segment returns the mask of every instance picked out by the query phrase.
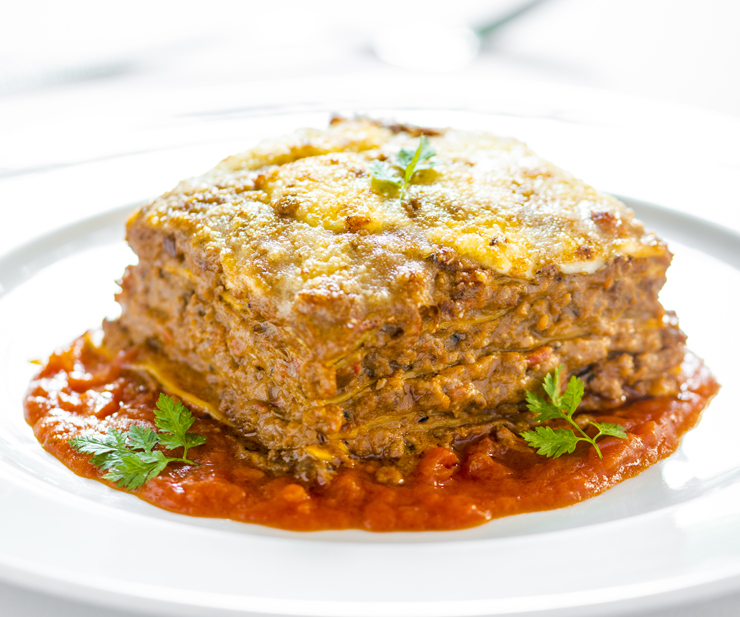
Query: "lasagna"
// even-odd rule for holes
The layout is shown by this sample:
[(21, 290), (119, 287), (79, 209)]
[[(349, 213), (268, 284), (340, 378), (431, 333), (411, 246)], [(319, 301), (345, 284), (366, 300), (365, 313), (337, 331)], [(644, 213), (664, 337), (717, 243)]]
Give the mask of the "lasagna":
[[(119, 319), (105, 323), (105, 345), (112, 350), (135, 350), (130, 368), (147, 373), (164, 388), (228, 426), (239, 437), (245, 459), (271, 473), (287, 473), (325, 486), (340, 467), (369, 459), (382, 463), (380, 482), (401, 483), (425, 451), (440, 447), (455, 447), (489, 435), (518, 435), (536, 423), (524, 400), (528, 391), (541, 392), (543, 377), (560, 365), (563, 379), (576, 374), (586, 384), (580, 415), (616, 408), (635, 398), (678, 395), (685, 337), (658, 298), (672, 256), (664, 243), (646, 230), (627, 207), (536, 155), (522, 142), (481, 132), (429, 129), (358, 119), (334, 119), (326, 130), (304, 130), (226, 159), (205, 175), (186, 181), (139, 209), (127, 223), (127, 239), (139, 260), (125, 272), (117, 298), (123, 310)], [(434, 150), (436, 165), (416, 173), (402, 196), (379, 185), (372, 173), (373, 163), (391, 160), (403, 149), (415, 150), (422, 134)]]

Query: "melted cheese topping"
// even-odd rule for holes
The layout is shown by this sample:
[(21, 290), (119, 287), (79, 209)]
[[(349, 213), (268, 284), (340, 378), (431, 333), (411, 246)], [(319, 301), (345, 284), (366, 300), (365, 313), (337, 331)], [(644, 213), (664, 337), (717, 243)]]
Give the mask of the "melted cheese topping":
[[(146, 225), (167, 232), (182, 232), (222, 274), (225, 287), (237, 298), (265, 299), (274, 315), (287, 316), (292, 311), (315, 312), (327, 305), (345, 324), (394, 304), (413, 281), (416, 305), (425, 304), (424, 289), (433, 290), (434, 258), (440, 250), (452, 252), (469, 263), (509, 277), (530, 279), (544, 266), (554, 265), (567, 274), (595, 272), (616, 255), (649, 256), (664, 252), (666, 247), (644, 229), (623, 204), (540, 158), (522, 142), (489, 134), (448, 130), (429, 137), (437, 158), (436, 168), (417, 173), (402, 203), (395, 190), (377, 185), (370, 172), (371, 161), (393, 157), (402, 148), (415, 149), (419, 138), (367, 120), (335, 122), (327, 131), (306, 130), (279, 140), (267, 142), (243, 154), (226, 159), (211, 172), (185, 182), (144, 208), (130, 225)], [(302, 310), (300, 301), (309, 295), (311, 300)]]

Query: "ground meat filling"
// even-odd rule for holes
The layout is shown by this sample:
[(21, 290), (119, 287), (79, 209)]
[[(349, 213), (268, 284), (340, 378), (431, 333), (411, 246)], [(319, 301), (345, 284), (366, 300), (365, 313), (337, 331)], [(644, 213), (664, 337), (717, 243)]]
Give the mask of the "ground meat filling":
[[(641, 396), (674, 396), (679, 387), (676, 369), (681, 363), (685, 338), (672, 314), (665, 314), (657, 299), (669, 258), (616, 260), (594, 275), (568, 275), (545, 271), (532, 282), (496, 280), (493, 291), (480, 292), (487, 305), (470, 309), (454, 320), (446, 306), (423, 307), (413, 336), (394, 324), (382, 326), (343, 356), (324, 363), (302, 362), (281, 344), (280, 329), (252, 312), (239, 311), (221, 284), (204, 293), (202, 279), (214, 275), (187, 268), (169, 241), (161, 241), (162, 250), (153, 261), (128, 268), (118, 299), (124, 308), (122, 318), (105, 326), (112, 348), (137, 347), (174, 381), (208, 399), (244, 435), (256, 439), (268, 454), (261, 463), (273, 468), (323, 468), (333, 468), (348, 456), (384, 458), (403, 466), (427, 449), (486, 434), (500, 426), (519, 433), (532, 425), (533, 419), (523, 404), (525, 391), (536, 388), (547, 373), (560, 364), (587, 384), (582, 410), (612, 408)], [(442, 271), (452, 288), (458, 285), (448, 271)]]
[[(298, 469), (305, 476), (328, 479), (336, 468), (359, 458), (375, 458), (408, 469), (424, 451), (503, 429), (519, 433), (535, 421), (524, 404), (526, 391), (540, 391), (543, 378), (557, 366), (586, 382), (581, 412), (613, 408), (640, 397), (676, 395), (685, 339), (673, 315), (665, 312), (657, 297), (672, 257), (663, 243), (645, 231), (624, 206), (541, 159), (516, 140), (444, 130), (427, 131), (357, 119), (333, 122), (328, 131), (305, 133), (228, 159), (200, 179), (185, 182), (131, 216), (126, 235), (140, 262), (126, 270), (119, 296), (122, 317), (105, 325), (106, 344), (111, 351), (137, 349), (132, 366), (199, 406), (252, 442), (260, 464), (269, 471)], [(424, 133), (438, 154), (436, 170), (422, 173), (407, 190), (408, 205), (373, 185), (370, 163), (391, 159), (399, 148), (413, 144)]]

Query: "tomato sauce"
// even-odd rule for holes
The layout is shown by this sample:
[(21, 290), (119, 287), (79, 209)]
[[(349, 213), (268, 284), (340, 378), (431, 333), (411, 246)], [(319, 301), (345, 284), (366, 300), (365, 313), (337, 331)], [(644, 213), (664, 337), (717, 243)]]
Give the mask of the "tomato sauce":
[[(457, 449), (435, 448), (423, 454), (414, 473), (397, 486), (378, 483), (375, 479), (380, 462), (359, 460), (354, 467), (341, 469), (326, 487), (308, 487), (291, 476), (276, 477), (255, 468), (239, 457), (239, 441), (229, 428), (199, 412), (191, 431), (207, 436), (207, 442), (189, 451), (189, 458), (200, 465), (170, 464), (163, 473), (134, 492), (139, 498), (164, 509), (193, 516), (218, 517), (298, 531), (357, 528), (373, 531), (447, 530), (472, 527), (498, 517), (567, 506), (596, 495), (638, 473), (676, 450), (680, 437), (697, 423), (701, 412), (720, 387), (697, 357), (688, 354), (684, 364), (685, 384), (679, 397), (640, 400), (597, 415), (599, 421), (623, 424), (628, 434), (627, 440), (610, 437), (599, 440), (603, 461), (589, 444), (580, 443), (575, 452), (553, 460), (538, 455), (515, 435), (494, 435)], [(78, 475), (104, 482), (103, 473), (89, 462), (90, 455), (77, 453), (67, 441), (85, 431), (105, 432), (110, 428), (126, 429), (133, 423), (154, 428), (154, 407), (159, 391), (135, 372), (127, 371), (125, 353), (111, 360), (81, 337), (67, 348), (52, 355), (30, 386), (25, 402), (26, 418), (43, 447)]]

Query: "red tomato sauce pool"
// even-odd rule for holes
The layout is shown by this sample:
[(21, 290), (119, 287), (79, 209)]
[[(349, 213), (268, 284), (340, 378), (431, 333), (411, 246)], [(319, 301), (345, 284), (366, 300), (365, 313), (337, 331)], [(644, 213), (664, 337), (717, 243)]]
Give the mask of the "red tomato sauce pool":
[[(628, 433), (628, 439), (609, 437), (599, 440), (603, 461), (591, 446), (581, 442), (575, 452), (553, 460), (538, 455), (514, 434), (490, 436), (457, 450), (435, 448), (423, 454), (415, 472), (399, 485), (381, 485), (373, 477), (381, 463), (358, 461), (356, 467), (341, 469), (327, 487), (307, 487), (291, 476), (275, 477), (255, 468), (239, 458), (239, 441), (227, 427), (199, 412), (191, 431), (207, 436), (206, 443), (189, 451), (189, 458), (200, 465), (170, 464), (163, 473), (134, 492), (139, 498), (164, 509), (193, 516), (218, 517), (298, 531), (356, 528), (373, 531), (448, 530), (475, 526), (497, 517), (567, 506), (596, 495), (638, 473), (676, 450), (680, 437), (697, 423), (701, 412), (720, 388), (709, 371), (696, 356), (688, 354), (684, 364), (685, 384), (679, 397), (640, 400), (598, 415), (598, 421), (622, 424)], [(114, 486), (102, 478), (103, 472), (88, 462), (91, 455), (78, 453), (68, 444), (68, 440), (90, 430), (104, 433), (111, 428), (126, 429), (133, 423), (154, 428), (153, 410), (159, 392), (137, 374), (124, 369), (124, 355), (110, 361), (82, 337), (65, 349), (52, 355), (30, 386), (25, 402), (26, 417), (41, 445), (75, 473)]]

